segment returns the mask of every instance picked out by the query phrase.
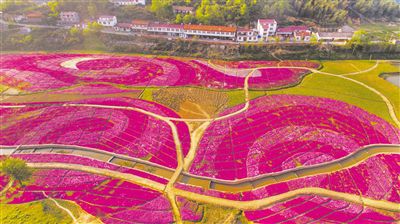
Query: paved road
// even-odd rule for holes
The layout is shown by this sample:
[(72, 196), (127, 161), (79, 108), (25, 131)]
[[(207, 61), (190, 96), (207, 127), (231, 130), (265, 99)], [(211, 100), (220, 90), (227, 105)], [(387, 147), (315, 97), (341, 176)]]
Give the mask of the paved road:
[[(339, 159), (311, 166), (307, 166), (273, 173), (269, 173), (243, 179), (230, 181), (213, 178), (194, 175), (182, 171), (176, 181), (179, 183), (201, 187), (205, 189), (214, 189), (220, 191), (238, 193), (253, 190), (273, 184), (284, 182), (295, 179), (322, 174), (330, 173), (352, 167), (378, 154), (400, 154), (400, 145), (377, 144), (363, 147), (353, 153)], [(175, 170), (153, 163), (135, 158), (89, 148), (75, 146), (55, 145), (31, 145), (33, 146), (5, 147), (7, 146), (0, 147), (0, 155), (37, 154), (41, 154), (46, 153), (50, 154), (61, 153), (64, 155), (74, 155), (98, 160), (116, 165), (137, 169), (169, 180), (174, 174)]]

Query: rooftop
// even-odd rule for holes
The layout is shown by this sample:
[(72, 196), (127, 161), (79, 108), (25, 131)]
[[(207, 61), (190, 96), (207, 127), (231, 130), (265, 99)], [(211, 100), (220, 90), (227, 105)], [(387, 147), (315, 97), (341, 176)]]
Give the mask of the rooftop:
[(258, 21), (264, 29), (265, 29), (269, 28), (270, 24), (272, 24), (277, 23), (275, 19), (259, 19)]
[(117, 27), (126, 28), (131, 28), (132, 24), (128, 23), (119, 23), (118, 22)]
[(165, 28), (171, 28), (182, 29), (183, 27), (183, 25), (177, 24), (169, 24), (154, 22), (150, 23), (149, 22), (149, 27)]
[(222, 26), (218, 26), (200, 25), (184, 25), (184, 29), (187, 30), (194, 30), (209, 31), (226, 32), (236, 32), (237, 28), (235, 27)]
[(350, 38), (354, 35), (353, 34), (352, 32), (321, 32), (317, 34), (322, 38)]
[(193, 11), (194, 8), (193, 7), (185, 6), (173, 6), (173, 10), (186, 11)]
[(285, 27), (279, 27), (277, 30), (277, 32), (292, 32), (305, 31), (309, 30), (307, 26), (289, 26)]
[(31, 12), (25, 15), (27, 16), (25, 17), (30, 18), (43, 18), (43, 14), (40, 12)]
[(137, 25), (147, 25), (151, 22), (147, 20), (143, 20), (135, 19), (134, 21), (133, 19), (131, 23)]

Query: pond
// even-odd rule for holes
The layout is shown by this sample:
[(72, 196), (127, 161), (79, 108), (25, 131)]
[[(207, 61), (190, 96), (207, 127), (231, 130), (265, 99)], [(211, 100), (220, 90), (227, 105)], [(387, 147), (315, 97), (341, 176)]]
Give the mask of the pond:
[(399, 87), (400, 87), (400, 73), (394, 73), (392, 74), (383, 74), (381, 77), (393, 84)]

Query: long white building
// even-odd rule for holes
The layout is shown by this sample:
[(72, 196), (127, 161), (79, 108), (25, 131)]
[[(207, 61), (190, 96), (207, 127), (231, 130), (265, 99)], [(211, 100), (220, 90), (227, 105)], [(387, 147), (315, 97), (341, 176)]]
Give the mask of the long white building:
[(100, 25), (108, 27), (114, 27), (117, 23), (117, 18), (116, 16), (104, 15), (102, 16), (100, 16), (97, 21)]
[(146, 5), (146, 0), (110, 0), (110, 2), (118, 6), (137, 5)]

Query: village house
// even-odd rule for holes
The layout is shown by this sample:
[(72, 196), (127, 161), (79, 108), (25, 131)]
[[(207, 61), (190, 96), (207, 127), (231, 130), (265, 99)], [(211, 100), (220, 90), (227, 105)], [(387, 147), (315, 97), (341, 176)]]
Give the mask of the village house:
[(151, 22), (153, 23), (149, 23), (147, 30), (149, 32), (155, 34), (165, 34), (169, 36), (176, 36), (185, 37), (183, 27), (183, 25), (175, 24), (168, 24), (156, 22)]
[(186, 38), (187, 37), (193, 37), (193, 36), (205, 38), (221, 39), (230, 40), (235, 40), (237, 28), (236, 27), (220, 26), (199, 25), (195, 25), (187, 24), (188, 25), (184, 25), (184, 30)]
[(130, 32), (132, 29), (132, 24), (130, 23), (118, 23), (115, 27), (114, 25), (114, 30), (118, 32)]
[(100, 16), (97, 21), (100, 25), (108, 27), (113, 27), (117, 24), (117, 20), (116, 16), (104, 15), (102, 16)]
[(258, 31), (246, 28), (238, 27), (237, 30), (237, 35), (236, 40), (239, 42), (254, 42), (258, 41), (257, 32)]
[(350, 40), (351, 40), (354, 34), (355, 30), (355, 29), (349, 26), (346, 25), (336, 30), (338, 31), (334, 32), (320, 32), (316, 33), (318, 40), (324, 42), (334, 42), (345, 43)]
[(62, 24), (78, 24), (80, 22), (80, 18), (78, 13), (73, 11), (70, 11), (66, 12), (61, 12), (60, 15), (60, 19)]
[(146, 5), (146, 0), (110, 0), (110, 2), (118, 6), (137, 5)]
[(44, 17), (42, 13), (40, 12), (31, 12), (25, 15), (26, 21), (26, 22), (31, 23), (41, 23), (43, 21)]
[(308, 27), (304, 26), (288, 26), (286, 27), (279, 27), (276, 32), (276, 35), (282, 40), (289, 39), (287, 40), (304, 41), (310, 41), (311, 36), (311, 32)]
[(259, 19), (257, 23), (257, 27), (258, 35), (265, 40), (268, 40), (268, 37), (273, 36), (274, 36), (277, 29), (277, 23), (275, 19)]
[(13, 21), (17, 23), (23, 22), (25, 19), (26, 21), (26, 19), (25, 15), (16, 15), (14, 16), (13, 17)]
[(173, 10), (174, 14), (193, 14), (194, 9), (193, 7), (183, 6), (173, 6)]
[(141, 32), (147, 31), (149, 23), (151, 22), (147, 20), (132, 20), (131, 24), (133, 25), (131, 27), (132, 31)]

